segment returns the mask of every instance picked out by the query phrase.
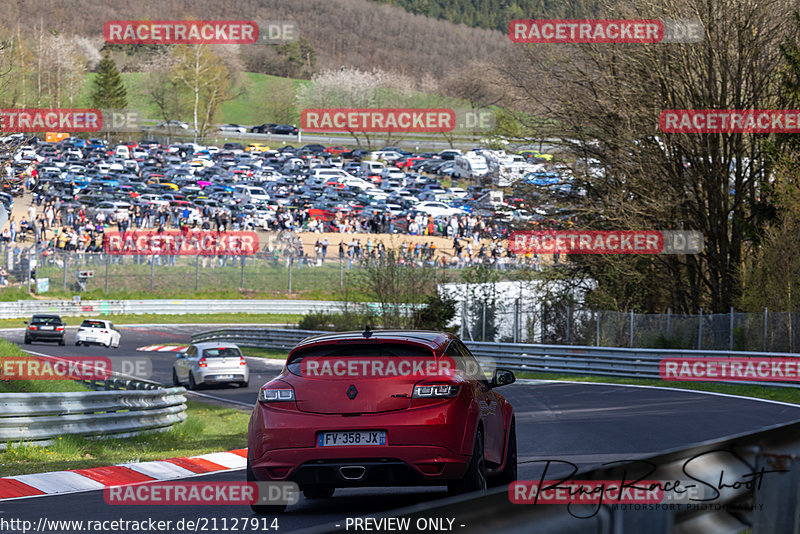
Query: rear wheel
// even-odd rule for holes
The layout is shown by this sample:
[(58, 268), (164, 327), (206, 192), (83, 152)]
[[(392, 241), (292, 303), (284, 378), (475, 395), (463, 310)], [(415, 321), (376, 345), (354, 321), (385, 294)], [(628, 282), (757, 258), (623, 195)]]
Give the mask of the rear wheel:
[(24, 344), (31, 344), (31, 340), (29, 336), (26, 334), (24, 338)]
[(81, 344), (81, 342), (80, 341), (76, 341), (75, 344), (76, 346), (80, 346)]
[(181, 384), (179, 380), (176, 372), (175, 369), (173, 369), (172, 374), (172, 380), (173, 386), (180, 386)]
[(484, 455), (484, 448), (483, 431), (479, 428), (476, 435), (472, 458), (463, 478), (463, 479), (448, 484), (448, 492), (452, 494), (460, 494), (478, 491), (482, 491), (487, 488), (486, 467)]
[(303, 495), (308, 499), (320, 499), (331, 498), (334, 494), (336, 488), (330, 487), (310, 487), (303, 490)]
[(66, 341), (65, 337), (64, 337), (59, 340), (59, 344), (60, 346), (64, 346), (66, 345)]
[(491, 480), (491, 485), (494, 486), (510, 484), (516, 480), (517, 480), (517, 448), (515, 426), (515, 422), (512, 420), (506, 454), (506, 463), (503, 471)]
[[(284, 512), (287, 506), (286, 504), (276, 505), (272, 505), (250, 504), (252, 511), (257, 514), (262, 515), (281, 513)], [(257, 482), (257, 481), (251, 467), (248, 459), (246, 471), (247, 481), (250, 482)]]
[(192, 390), (196, 389), (197, 385), (193, 375), (190, 370), (189, 375), (189, 384), (188, 389)]

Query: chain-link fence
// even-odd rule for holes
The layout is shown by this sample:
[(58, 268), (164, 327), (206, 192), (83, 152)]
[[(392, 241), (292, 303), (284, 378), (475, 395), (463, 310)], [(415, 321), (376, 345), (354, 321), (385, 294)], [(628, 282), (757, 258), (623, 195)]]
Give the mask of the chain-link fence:
[[(324, 255), (300, 256), (289, 246), (249, 256), (114, 255), (71, 251), (39, 252), (33, 247), (5, 246), (0, 255), (0, 263), (7, 273), (6, 279), (16, 281), (40, 294), (67, 297), (87, 292), (124, 295), (128, 298), (152, 296), (189, 298), (193, 295), (231, 292), (269, 294), (301, 292), (314, 299), (316, 292), (329, 298), (331, 292), (347, 288), (350, 273), (359, 269), (362, 263), (346, 253), (341, 257), (334, 246)], [(526, 297), (514, 298), (505, 293), (486, 295), (474, 292), (460, 299), (456, 319), (462, 338), (487, 341), (625, 347), (675, 348), (780, 352), (796, 352), (800, 347), (800, 314), (795, 312), (776, 312), (766, 309), (761, 313), (732, 312), (725, 314), (643, 314), (628, 312), (590, 310), (553, 302), (532, 292)], [(439, 281), (453, 280), (458, 274), (442, 268)]]
[(463, 338), (478, 341), (509, 342), (643, 348), (662, 348), (778, 352), (797, 352), (800, 348), (800, 312), (776, 312), (766, 309), (761, 313), (732, 312), (725, 314), (646, 314), (627, 312), (590, 310), (562, 305), (551, 305), (535, 299), (521, 298), (511, 301), (484, 299), (466, 299), (461, 302), (457, 320)]

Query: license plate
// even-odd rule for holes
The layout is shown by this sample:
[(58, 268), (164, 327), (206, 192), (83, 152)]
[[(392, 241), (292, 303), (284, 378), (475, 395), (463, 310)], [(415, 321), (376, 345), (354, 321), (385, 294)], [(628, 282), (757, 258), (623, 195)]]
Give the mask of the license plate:
[(233, 375), (219, 375), (218, 374), (217, 379), (221, 380), (225, 380), (232, 379), (233, 377)]
[(88, 340), (86, 341), (91, 342), (97, 342), (97, 338), (90, 337), (86, 339)]
[(326, 446), (378, 445), (387, 445), (386, 435), (386, 431), (363, 430), (360, 431), (319, 432), (318, 436), (317, 445), (321, 447)]
[(39, 328), (42, 330), (54, 330), (55, 327), (53, 326), (43, 326)]

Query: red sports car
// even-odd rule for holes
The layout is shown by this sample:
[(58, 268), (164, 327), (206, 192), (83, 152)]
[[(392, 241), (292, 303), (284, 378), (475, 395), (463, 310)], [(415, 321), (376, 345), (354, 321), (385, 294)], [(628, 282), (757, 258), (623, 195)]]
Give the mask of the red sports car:
[[(516, 381), (512, 371), (496, 369), (490, 381), (473, 355), (455, 335), (440, 332), (379, 330), (335, 333), (305, 338), (290, 353), (282, 373), (262, 387), (249, 422), (247, 472), (248, 481), (295, 481), (307, 498), (330, 498), (338, 487), (446, 485), (452, 494), (483, 490), (489, 485), (510, 483), (517, 478), (517, 453), (513, 408), (494, 388)], [(285, 505), (253, 505), (255, 513), (283, 512)]]

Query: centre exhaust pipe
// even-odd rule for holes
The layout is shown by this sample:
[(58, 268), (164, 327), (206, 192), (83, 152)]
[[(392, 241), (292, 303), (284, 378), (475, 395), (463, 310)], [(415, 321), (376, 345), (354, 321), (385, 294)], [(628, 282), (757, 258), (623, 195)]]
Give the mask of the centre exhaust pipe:
[(339, 468), (339, 472), (342, 477), (347, 480), (360, 480), (365, 475), (366, 469), (364, 466), (343, 466)]

